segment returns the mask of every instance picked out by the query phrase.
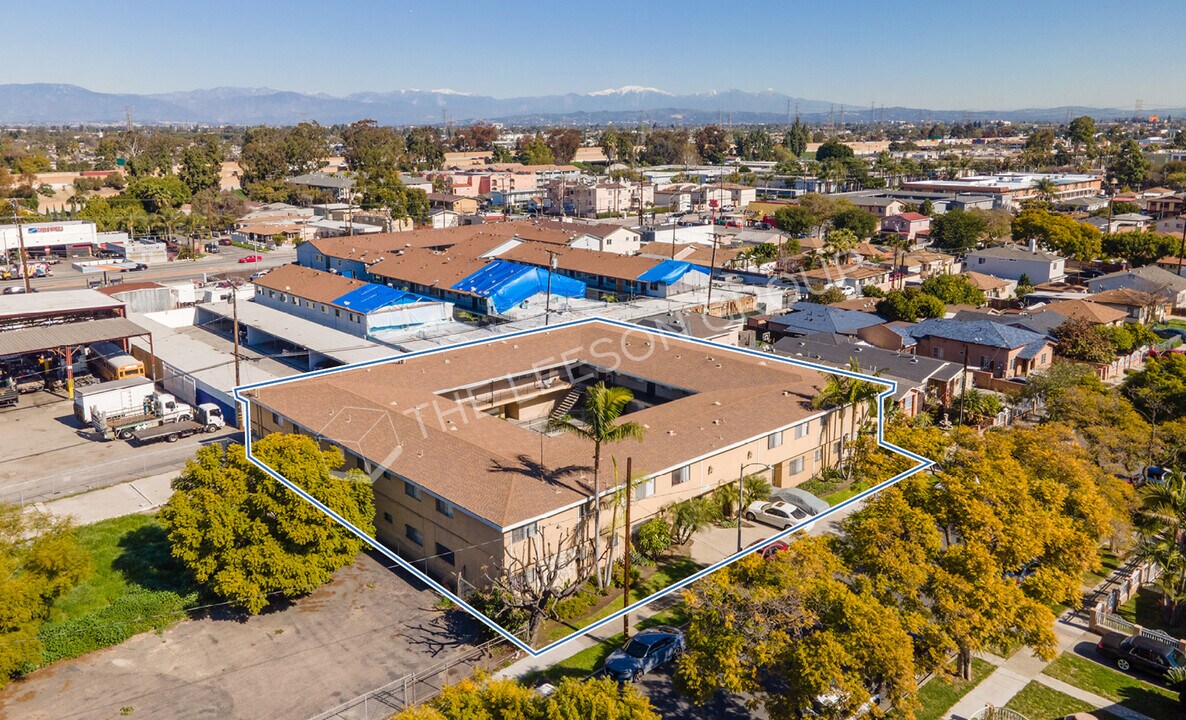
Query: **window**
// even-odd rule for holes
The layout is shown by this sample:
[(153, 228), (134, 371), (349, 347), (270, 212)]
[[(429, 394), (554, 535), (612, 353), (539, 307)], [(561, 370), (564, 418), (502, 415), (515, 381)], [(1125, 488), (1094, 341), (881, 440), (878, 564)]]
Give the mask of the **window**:
[(423, 546), (424, 542), (422, 532), (410, 525), (405, 525), (405, 534), (407, 538), (418, 546)]
[(986, 258), (981, 257), (976, 260), (978, 260), (978, 264), (985, 264), (986, 260)]
[(340, 317), (341, 315), (341, 310), (337, 308), (335, 308), (335, 317)]
[(273, 412), (271, 415), (272, 423), (278, 428), (282, 429), (283, 425), (282, 420), (277, 413)]
[(767, 436), (767, 450), (776, 448), (782, 445), (783, 441), (783, 435), (782, 431), (777, 431)]
[(943, 359), (943, 348), (938, 346), (932, 347), (932, 357), (936, 359)]
[(532, 521), (532, 523), (513, 529), (511, 535), (512, 543), (517, 543), (534, 536), (538, 533), (538, 523)]
[(439, 559), (451, 566), (455, 566), (455, 556), (454, 552), (445, 546), (439, 543), (435, 543), (435, 552)]
[(388, 523), (393, 523), (393, 516), (389, 513), (384, 511), (383, 515), (384, 521)]
[(1044, 365), (1047, 363), (1047, 354), (1043, 353), (1040, 358), (1040, 363)]
[(690, 478), (690, 466), (685, 466), (676, 469), (672, 473), (672, 485), (675, 486), (687, 482)]
[(810, 422), (806, 422), (794, 428), (794, 439), (800, 439), (808, 435), (809, 430)]
[(902, 407), (904, 412), (911, 413), (913, 409), (914, 405), (914, 397), (912, 394), (905, 397), (902, 403)]
[(404, 493), (408, 496), (419, 501), (421, 497), (419, 488), (410, 482), (405, 480), (404, 483)]
[(653, 477), (637, 484), (635, 494), (635, 500), (640, 501), (655, 494), (655, 481)]
[(843, 444), (843, 440), (836, 440), (833, 445), (833, 455), (839, 456), (841, 452)]
[(802, 473), (804, 469), (804, 457), (800, 456), (791, 461), (789, 467), (789, 471), (791, 475), (796, 475)]
[(980, 368), (985, 369), (989, 367), (991, 362), (988, 356), (982, 355), (980, 357)]
[(327, 313), (327, 308), (324, 304), (320, 306), (320, 309), (322, 313)]
[(451, 504), (438, 498), (436, 501), (436, 508), (437, 512), (449, 518), (453, 518), (453, 508)]
[(817, 448), (814, 452), (814, 462), (818, 464), (822, 461), (822, 448)]

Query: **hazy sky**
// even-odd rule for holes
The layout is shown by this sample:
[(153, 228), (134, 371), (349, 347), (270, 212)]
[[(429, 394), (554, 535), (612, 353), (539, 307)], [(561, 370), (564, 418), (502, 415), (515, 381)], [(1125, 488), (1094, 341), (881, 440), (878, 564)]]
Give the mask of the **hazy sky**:
[(99, 91), (147, 93), (224, 86), (262, 87), (337, 95), (366, 90), (446, 88), (499, 97), (590, 91), (626, 85), (652, 86), (675, 93), (730, 89), (772, 89), (798, 97), (867, 106), (871, 103), (942, 109), (1004, 109), (1066, 105), (1131, 108), (1139, 97), (1147, 108), (1186, 105), (1185, 0), (1047, 0), (945, 1), (784, 0), (752, 2), (556, 0), (533, 2), (298, 0), (281, 1), (57, 0), (51, 11), (37, 2), (11, 3), (4, 13), (5, 34), (0, 46), (0, 83), (66, 82)]

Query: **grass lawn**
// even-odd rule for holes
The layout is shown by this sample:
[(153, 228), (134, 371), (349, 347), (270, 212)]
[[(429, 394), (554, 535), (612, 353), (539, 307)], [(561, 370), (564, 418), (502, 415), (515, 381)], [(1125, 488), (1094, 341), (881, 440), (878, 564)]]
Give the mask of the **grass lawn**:
[[(607, 656), (623, 644), (624, 638), (621, 633), (609, 638), (603, 643), (587, 648), (541, 672), (524, 677), (524, 683), (530, 687), (544, 681), (555, 683), (566, 677), (582, 679), (599, 669)], [(679, 606), (657, 613), (636, 626), (641, 629), (663, 625), (679, 626), (685, 623), (687, 619), (685, 607)]]
[(1123, 563), (1124, 559), (1109, 551), (1105, 548), (1101, 548), (1099, 551), (1102, 567), (1099, 572), (1091, 572), (1085, 573), (1083, 580), (1083, 585), (1089, 589), (1093, 589), (1105, 580), (1114, 571), (1120, 567)]
[(1186, 637), (1186, 623), (1180, 623), (1176, 626), (1170, 626), (1164, 623), (1163, 617), (1157, 603), (1161, 596), (1157, 590), (1151, 587), (1142, 587), (1132, 598), (1117, 610), (1117, 614), (1130, 621), (1152, 630), (1161, 630), (1172, 636), (1180, 639)]
[(938, 720), (965, 695), (976, 686), (995, 669), (994, 665), (979, 658), (973, 658), (972, 681), (966, 681), (950, 676), (936, 676), (919, 689), (918, 696), (921, 706), (916, 713), (916, 720)]
[(54, 603), (49, 620), (40, 628), (39, 636), (44, 645), (43, 664), (75, 656), (115, 644), (146, 630), (163, 628), (185, 617), (184, 609), (197, 603), (197, 591), (189, 574), (172, 559), (164, 530), (151, 515), (131, 515), (80, 527), (77, 531), (78, 542), (92, 555), (92, 574)]
[(1158, 720), (1181, 720), (1183, 713), (1175, 692), (1134, 678), (1105, 666), (1074, 654), (1064, 653), (1044, 670), (1045, 674), (1119, 703), (1125, 707)]
[[(702, 569), (702, 566), (686, 557), (665, 558), (658, 563), (654, 573), (642, 580), (637, 587), (631, 589), (630, 596), (631, 603), (638, 601)], [(540, 631), (540, 640), (544, 645), (566, 637), (574, 631), (587, 626), (622, 609), (622, 593), (620, 588), (614, 588), (607, 597), (608, 601), (586, 616), (563, 621), (548, 621)]]
[(1094, 713), (1095, 709), (1090, 704), (1050, 688), (1036, 681), (1031, 681), (1015, 696), (1007, 703), (1005, 707), (1023, 714), (1030, 720), (1060, 720), (1066, 716), (1078, 712)]

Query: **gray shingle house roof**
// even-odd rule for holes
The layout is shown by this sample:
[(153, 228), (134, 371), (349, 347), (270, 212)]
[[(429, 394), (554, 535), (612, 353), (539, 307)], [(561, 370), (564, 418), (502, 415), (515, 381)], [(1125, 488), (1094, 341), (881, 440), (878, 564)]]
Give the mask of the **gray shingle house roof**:
[(973, 344), (1012, 350), (1037, 343), (1039, 347), (1049, 341), (1045, 336), (1031, 331), (985, 320), (977, 320), (966, 322), (950, 319), (935, 318), (922, 321), (907, 329), (914, 338), (934, 337)]
[(791, 308), (792, 312), (770, 318), (769, 323), (785, 327), (788, 332), (801, 334), (830, 333), (855, 334), (858, 329), (884, 323), (883, 319), (875, 315), (860, 311), (846, 310), (809, 302), (797, 302)]

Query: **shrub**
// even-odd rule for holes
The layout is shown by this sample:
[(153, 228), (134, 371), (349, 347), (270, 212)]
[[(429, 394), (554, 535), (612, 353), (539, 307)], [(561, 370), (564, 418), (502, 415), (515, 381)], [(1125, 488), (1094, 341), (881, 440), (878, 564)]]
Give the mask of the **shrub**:
[(663, 518), (655, 517), (643, 523), (636, 532), (634, 546), (640, 554), (652, 559), (656, 558), (671, 547), (673, 541), (671, 528)]
[(71, 620), (43, 625), (38, 634), (43, 646), (42, 664), (49, 664), (61, 660), (80, 656), (98, 649), (118, 644), (139, 633), (152, 629), (162, 629), (185, 617), (185, 608), (196, 602), (196, 594), (180, 595), (174, 592), (137, 589), (116, 599), (109, 605), (99, 610)]
[(886, 291), (875, 285), (867, 285), (862, 288), (862, 292), (865, 297), (882, 298), (886, 297)]
[[(467, 600), (472, 607), (504, 628), (512, 631), (516, 631), (527, 626), (529, 617), (527, 612), (510, 606), (505, 593), (495, 588), (491, 587), (476, 590)], [(483, 632), (491, 636), (495, 633), (483, 624)]]
[(710, 501), (707, 497), (702, 496), (688, 499), (668, 506), (663, 511), (671, 523), (673, 544), (682, 545), (687, 543), (691, 538), (693, 534), (707, 525), (722, 520), (721, 506)]
[[(615, 587), (619, 588), (623, 587), (624, 569), (623, 563), (618, 562), (613, 566), (612, 577), (612, 582)], [(641, 573), (639, 569), (636, 565), (632, 565), (630, 572), (630, 583), (631, 587), (636, 587), (640, 581)]]
[(576, 594), (558, 601), (553, 605), (552, 612), (557, 619), (568, 620), (578, 618), (586, 614), (596, 604), (597, 594), (583, 590)]

